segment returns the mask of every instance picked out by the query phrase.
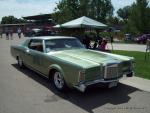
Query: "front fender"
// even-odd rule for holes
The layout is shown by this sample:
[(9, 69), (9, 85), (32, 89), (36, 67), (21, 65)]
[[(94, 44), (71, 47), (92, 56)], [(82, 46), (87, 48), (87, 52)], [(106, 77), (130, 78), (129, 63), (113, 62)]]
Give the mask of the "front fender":
[(53, 64), (49, 66), (49, 70), (55, 69), (56, 70), (60, 72), (66, 81), (66, 77), (63, 70), (60, 66), (56, 64)]
[(72, 88), (76, 83), (77, 85), (79, 72), (81, 70), (83, 70), (83, 68), (79, 66), (70, 64), (68, 63), (58, 63), (61, 65), (59, 65), (55, 63), (53, 63), (53, 64), (49, 66), (49, 71), (53, 69), (54, 69), (60, 72), (64, 78), (65, 81), (68, 87)]

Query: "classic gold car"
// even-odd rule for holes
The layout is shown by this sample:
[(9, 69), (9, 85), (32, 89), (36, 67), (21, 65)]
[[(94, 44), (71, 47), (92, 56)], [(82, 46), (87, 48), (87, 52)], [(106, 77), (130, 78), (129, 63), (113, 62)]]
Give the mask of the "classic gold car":
[(97, 51), (86, 49), (84, 47), (80, 42), (79, 40), (73, 37), (57, 36), (49, 36), (47, 37), (36, 37), (27, 39), (25, 42), (19, 45), (11, 46), (11, 53), (14, 58), (18, 61), (18, 65), (21, 67), (25, 66), (48, 78), (52, 79), (54, 85), (58, 90), (62, 91), (66, 89), (66, 87), (73, 88), (75, 88), (82, 92), (84, 92), (87, 87), (91, 85), (101, 84), (105, 84), (109, 87), (116, 87), (119, 80), (124, 75), (128, 75), (126, 76), (131, 77), (133, 74), (133, 66), (134, 58), (125, 56), (108, 53)]

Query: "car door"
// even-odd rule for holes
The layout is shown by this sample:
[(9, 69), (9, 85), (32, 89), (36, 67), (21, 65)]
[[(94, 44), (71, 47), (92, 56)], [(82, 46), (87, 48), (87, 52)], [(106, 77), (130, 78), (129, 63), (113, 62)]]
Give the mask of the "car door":
[(48, 61), (45, 61), (45, 57), (43, 43), (44, 43), (42, 39), (36, 39), (32, 41), (30, 45), (32, 46), (36, 46), (32, 48), (33, 47), (29, 47), (30, 49), (31, 54), (32, 52), (32, 59), (33, 59), (31, 63), (31, 66), (37, 71), (44, 75), (47, 73), (45, 73), (46, 69), (44, 66), (44, 62), (46, 62)]
[(37, 53), (40, 48), (39, 47), (41, 44), (42, 40), (36, 39), (31, 39), (29, 43), (27, 48), (26, 49), (26, 56), (25, 60), (26, 64), (33, 68), (37, 70), (37, 65), (35, 64), (39, 64), (39, 66), (41, 62), (38, 57), (39, 56), (38, 53)]
[(32, 51), (34, 48), (34, 41), (32, 38), (28, 43), (24, 49), (24, 60), (23, 58), (25, 65), (26, 65), (30, 67), (32, 67), (33, 58), (33, 54)]

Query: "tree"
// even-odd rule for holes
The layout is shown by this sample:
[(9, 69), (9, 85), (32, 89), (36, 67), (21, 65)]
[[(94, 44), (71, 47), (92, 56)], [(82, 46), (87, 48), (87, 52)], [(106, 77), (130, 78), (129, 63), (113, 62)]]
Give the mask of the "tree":
[(6, 17), (2, 17), (1, 25), (2, 24), (15, 24), (27, 22), (23, 19), (18, 19), (13, 16), (4, 16)]
[(146, 0), (137, 0), (136, 3), (133, 4), (131, 9), (131, 13), (127, 22), (126, 31), (129, 32), (136, 34), (146, 33), (150, 33), (150, 8), (148, 6), (148, 1)]
[(131, 6), (125, 6), (124, 8), (120, 8), (117, 12), (118, 16), (124, 20), (127, 20), (130, 14)]
[(90, 9), (92, 16), (91, 17), (96, 19), (97, 20), (102, 22), (106, 22), (106, 18), (112, 16), (113, 14), (113, 7), (111, 3), (111, 0), (91, 0), (91, 2), (90, 7), (91, 5)]
[(107, 20), (107, 25), (113, 26), (117, 25), (121, 25), (120, 24), (121, 19), (120, 21), (119, 18), (111, 16), (111, 18), (110, 16)]
[(79, 17), (79, 4), (78, 0), (62, 0), (58, 2), (57, 5), (57, 6), (54, 10), (55, 13), (52, 15), (56, 22), (58, 23), (62, 23), (78, 17)]
[(90, 0), (79, 0), (79, 13), (80, 11), (79, 15), (82, 16), (89, 16), (90, 15), (89, 12), (90, 4)]
[(113, 7), (111, 3), (111, 0), (62, 0), (58, 2), (56, 7), (54, 11), (56, 12), (53, 15), (53, 16), (58, 23), (63, 23), (70, 20), (83, 16), (88, 16), (92, 18), (102, 22), (106, 22), (106, 18), (110, 16), (112, 16), (113, 12)]

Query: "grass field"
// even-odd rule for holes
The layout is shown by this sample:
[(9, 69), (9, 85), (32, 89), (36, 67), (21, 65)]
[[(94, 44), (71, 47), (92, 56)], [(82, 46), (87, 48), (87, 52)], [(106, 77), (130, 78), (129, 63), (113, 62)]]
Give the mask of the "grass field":
[(129, 51), (116, 50), (114, 51), (113, 52), (113, 53), (123, 55), (130, 56), (135, 58), (135, 69), (134, 67), (135, 71), (135, 76), (141, 77), (144, 78), (150, 79), (150, 56), (149, 59), (145, 61), (145, 52), (141, 52)]

